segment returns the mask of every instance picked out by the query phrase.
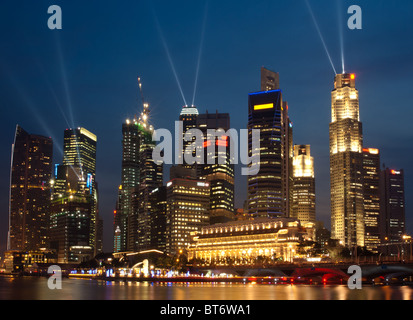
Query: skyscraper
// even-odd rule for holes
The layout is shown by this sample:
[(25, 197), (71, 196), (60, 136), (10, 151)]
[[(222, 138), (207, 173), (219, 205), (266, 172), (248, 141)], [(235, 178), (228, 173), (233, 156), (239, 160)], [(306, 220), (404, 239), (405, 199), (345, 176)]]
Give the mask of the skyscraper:
[[(121, 251), (138, 251), (150, 248), (152, 240), (151, 241), (152, 227), (151, 221), (152, 209), (150, 199), (150, 194), (156, 189), (162, 186), (163, 178), (163, 166), (156, 164), (152, 157), (152, 152), (155, 147), (155, 143), (152, 138), (154, 130), (153, 126), (149, 124), (149, 105), (144, 103), (142, 112), (139, 118), (135, 117), (134, 121), (128, 120), (123, 125), (123, 139), (122, 143), (123, 147), (122, 168), (122, 182), (119, 188), (118, 198), (114, 224), (114, 235), (116, 239), (117, 246), (116, 250)], [(120, 229), (120, 234), (116, 231)]]
[(166, 251), (170, 254), (176, 254), (181, 250), (187, 249), (191, 241), (191, 233), (202, 230), (200, 229), (209, 224), (209, 219), (208, 210), (210, 202), (210, 187), (208, 182), (196, 179), (180, 178), (178, 177), (168, 182), (166, 188), (167, 195), (166, 228)]
[(17, 125), (12, 151), (10, 182), (9, 225), (7, 250), (20, 250), (25, 251), (36, 250), (47, 247), (49, 219), (50, 193), (50, 184), (52, 172), (53, 143), (51, 138), (30, 134)]
[(365, 223), (365, 245), (367, 249), (377, 254), (381, 240), (380, 235), (380, 187), (379, 189), (380, 181), (380, 152), (378, 149), (370, 148), (363, 148), (363, 175), (364, 197)]
[(291, 120), (289, 116), (289, 108), (288, 103), (284, 100), (282, 111), (282, 141), (281, 139), (282, 147), (282, 175), (283, 203), (284, 203), (283, 210), (285, 217), (290, 217), (292, 213), (293, 187), (294, 185), (293, 178), (293, 158), (294, 154), (293, 141), (293, 125)]
[(404, 179), (404, 170), (396, 170), (387, 168), (381, 171), (380, 176), (381, 222), (381, 229), (383, 249), (386, 254), (397, 255), (399, 251), (397, 243), (400, 244), (405, 233), (405, 202)]
[[(249, 214), (259, 217), (279, 217), (285, 214), (285, 201), (283, 183), (283, 139), (282, 116), (284, 107), (282, 97), (282, 92), (278, 89), (267, 91), (263, 91), (249, 94), (249, 118), (248, 122), (249, 138), (249, 156), (259, 160), (260, 169), (258, 174), (248, 176), (248, 210)], [(252, 150), (252, 130), (260, 130), (260, 150)], [(269, 81), (274, 86), (265, 86), (264, 90), (277, 88), (276, 81)], [(262, 76), (262, 78), (268, 80), (268, 76)], [(274, 76), (269, 78), (277, 78), (274, 72)], [(267, 81), (261, 81), (267, 84)]]
[[(204, 165), (196, 165), (197, 171), (197, 176), (201, 179), (206, 180), (210, 185), (210, 201), (209, 212), (211, 224), (215, 223), (226, 222), (234, 219), (234, 167), (231, 156), (230, 143), (230, 137), (225, 135), (230, 129), (230, 119), (229, 114), (215, 113), (199, 114), (197, 121), (197, 129), (201, 130), (205, 138), (204, 145)], [(212, 135), (212, 131), (220, 132), (217, 130), (222, 130), (222, 135)], [(211, 163), (207, 164), (209, 158)]]
[(292, 212), (291, 217), (300, 221), (302, 225), (309, 223), (316, 224), (316, 203), (315, 186), (314, 163), (314, 158), (311, 156), (310, 145), (294, 145), (293, 172), (293, 191)]
[(87, 179), (90, 183), (91, 206), (90, 221), (90, 241), (89, 246), (95, 249), (95, 254), (98, 252), (97, 243), (100, 242), (97, 238), (98, 234), (99, 214), (98, 216), (98, 185), (96, 179), (96, 168), (97, 136), (84, 128), (78, 128), (74, 129), (67, 129), (64, 133), (64, 146), (63, 165), (75, 167), (80, 169), (84, 179)]
[(95, 255), (94, 238), (94, 223), (92, 219), (94, 206), (93, 199), (93, 190), (92, 181), (86, 177), (82, 167), (73, 165), (60, 165), (56, 167), (53, 191), (50, 210), (50, 248), (56, 251), (58, 259), (58, 263), (78, 263), (91, 258)]
[(357, 246), (364, 246), (364, 208), (363, 185), (363, 153), (362, 155), (363, 144), (362, 125), (360, 121), (359, 108), (359, 95), (355, 85), (355, 74), (338, 74), (335, 78), (334, 90), (332, 92), (332, 121), (330, 125), (330, 168), (331, 190), (331, 218), (332, 238), (338, 240), (344, 245), (350, 248)]
[(118, 197), (114, 228), (114, 233), (119, 227), (120, 231), (118, 249), (120, 252), (127, 251), (128, 245), (128, 233), (129, 219), (133, 213), (133, 195), (136, 191), (138, 186), (140, 165), (139, 161), (141, 133), (144, 129), (142, 125), (135, 118), (133, 121), (127, 120), (122, 126), (122, 153), (121, 184), (118, 190)]
[[(196, 128), (197, 124), (197, 120), (199, 115), (198, 109), (194, 106), (184, 106), (181, 111), (179, 119), (182, 123), (182, 134), (183, 132), (182, 140), (179, 141), (182, 143), (182, 153), (179, 154), (180, 162), (183, 166), (187, 168), (196, 167), (195, 165), (191, 165), (186, 163), (185, 158), (185, 153), (190, 151), (186, 148), (195, 140), (195, 136), (192, 141), (185, 141), (184, 137), (187, 132), (192, 129)], [(195, 155), (194, 151), (192, 154)]]

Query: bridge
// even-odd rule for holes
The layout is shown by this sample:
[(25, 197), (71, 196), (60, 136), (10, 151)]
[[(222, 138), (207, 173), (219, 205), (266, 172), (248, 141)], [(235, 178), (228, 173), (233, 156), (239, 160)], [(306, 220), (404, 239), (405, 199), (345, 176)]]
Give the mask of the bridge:
[[(240, 267), (202, 268), (192, 271), (200, 272), (204, 274), (213, 274), (218, 275), (224, 273), (233, 275), (237, 277), (267, 277), (280, 278), (285, 277), (297, 282), (307, 282), (311, 283), (314, 281), (324, 283), (346, 283), (351, 275), (348, 272), (349, 267), (357, 264), (353, 263), (346, 263), (344, 264), (325, 264), (299, 265), (289, 264), (262, 268)], [(409, 278), (410, 282), (413, 278), (413, 263), (399, 263), (379, 264), (364, 264), (360, 265), (362, 273), (362, 280), (367, 283), (392, 282), (399, 282)]]

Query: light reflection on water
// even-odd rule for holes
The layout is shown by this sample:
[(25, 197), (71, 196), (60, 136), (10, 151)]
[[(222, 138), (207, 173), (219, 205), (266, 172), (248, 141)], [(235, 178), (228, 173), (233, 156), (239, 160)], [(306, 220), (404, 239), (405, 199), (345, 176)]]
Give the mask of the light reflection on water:
[(46, 278), (0, 278), (0, 300), (409, 300), (413, 299), (413, 287), (407, 286), (387, 286), (383, 287), (364, 286), (362, 290), (350, 290), (345, 286), (286, 285), (269, 285), (224, 283), (191, 283), (163, 283), (157, 284), (146, 282), (136, 282), (132, 281), (120, 282), (103, 281), (76, 279), (65, 279), (62, 286), (62, 290), (48, 290)]

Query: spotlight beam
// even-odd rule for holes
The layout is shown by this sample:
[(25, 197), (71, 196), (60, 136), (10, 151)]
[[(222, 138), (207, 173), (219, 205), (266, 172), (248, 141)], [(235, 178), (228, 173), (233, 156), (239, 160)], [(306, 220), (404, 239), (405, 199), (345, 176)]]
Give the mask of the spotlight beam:
[(337, 73), (333, 63), (329, 52), (323, 36), (320, 29), (314, 14), (312, 9), (308, 0), (305, 0), (314, 24), (324, 48), (331, 65), (335, 74), (337, 75)]
[(344, 48), (344, 37), (343, 22), (344, 24), (343, 17), (343, 13), (341, 9), (342, 8), (341, 4), (341, 0), (336, 0), (337, 8), (338, 21), (339, 27), (338, 25), (339, 31), (339, 37), (340, 43), (341, 57), (342, 67), (343, 75), (345, 72), (345, 67)]
[(166, 41), (160, 24), (159, 21), (156, 16), (155, 11), (154, 13), (154, 17), (157, 29), (159, 34), (166, 53), (169, 62), (180, 92), (185, 105), (187, 105), (187, 102), (184, 95), (180, 81), (177, 73), (170, 53), (169, 48)]

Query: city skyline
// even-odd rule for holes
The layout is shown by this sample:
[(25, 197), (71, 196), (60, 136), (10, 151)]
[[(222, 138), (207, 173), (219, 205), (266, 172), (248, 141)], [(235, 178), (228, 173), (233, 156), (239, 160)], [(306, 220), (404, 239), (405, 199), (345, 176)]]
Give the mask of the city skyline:
[[(145, 96), (153, 108), (151, 119), (156, 128), (170, 128), (179, 116), (183, 102), (152, 20), (148, 35), (142, 36), (156, 53), (156, 59), (144, 59), (148, 52), (137, 58), (133, 56), (139, 49), (128, 43), (123, 43), (121, 55), (126, 55), (130, 64), (122, 61), (112, 68), (97, 70), (98, 64), (91, 63), (91, 57), (69, 48), (75, 21), (70, 18), (76, 7), (68, 5), (69, 16), (61, 34), (49, 33), (45, 30), (34, 38), (44, 42), (52, 41), (45, 47), (53, 52), (60, 46), (60, 56), (52, 57), (58, 64), (45, 64), (49, 53), (35, 59), (30, 54), (11, 56), (11, 50), (1, 54), (1, 66), (6, 76), (1, 80), (0, 89), (10, 113), (5, 114), (1, 141), (4, 151), (1, 157), (1, 227), (0, 251), (5, 248), (9, 181), (10, 151), (16, 124), (35, 134), (51, 136), (56, 145), (54, 158), (61, 159), (61, 133), (64, 129), (81, 126), (97, 134), (100, 140), (97, 161), (100, 192), (102, 200), (100, 210), (105, 223), (105, 251), (111, 250), (113, 237), (112, 222), (120, 179), (121, 157), (121, 123), (142, 111), (136, 79), (137, 74), (142, 76)], [(230, 114), (234, 128), (246, 128), (247, 118), (248, 94), (259, 89), (259, 68), (263, 65), (279, 73), (283, 95), (289, 103), (291, 119), (294, 123), (294, 144), (311, 144), (315, 165), (317, 188), (317, 220), (324, 220), (329, 227), (328, 125), (330, 118), (330, 94), (334, 76), (306, 11), (305, 4), (297, 10), (299, 16), (305, 20), (306, 32), (299, 27), (292, 29), (305, 33), (311, 40), (308, 54), (314, 59), (314, 64), (298, 63), (299, 67), (292, 66), (295, 58), (305, 60), (305, 53), (291, 55), (292, 49), (276, 54), (268, 48), (275, 46), (253, 37), (253, 33), (241, 28), (234, 40), (241, 52), (246, 44), (241, 41), (244, 36), (261, 49), (249, 51), (254, 59), (250, 64), (248, 55), (237, 58), (221, 37), (214, 38), (218, 26), (212, 26), (211, 19), (228, 32), (233, 31), (224, 21), (221, 11), (227, 4), (218, 5), (211, 2), (208, 7), (206, 36), (197, 93), (195, 102), (201, 113), (218, 111)], [(412, 135), (409, 131), (408, 120), (410, 114), (408, 90), (403, 90), (403, 75), (408, 79), (409, 69), (389, 62), (401, 53), (389, 49), (384, 56), (376, 55), (371, 63), (368, 54), (360, 53), (365, 46), (362, 42), (365, 37), (375, 40), (382, 29), (375, 24), (377, 30), (371, 31), (367, 21), (379, 18), (369, 15), (370, 4), (366, 9), (366, 31), (355, 32), (347, 36), (347, 68), (358, 76), (357, 85), (360, 92), (360, 109), (365, 135), (365, 144), (379, 148), (386, 167), (405, 170), (407, 210), (406, 214), (408, 231), (411, 224), (409, 200), (412, 178), (409, 165), (412, 161), (412, 152), (405, 152)], [(166, 28), (171, 18), (165, 15), (168, 8), (156, 7), (156, 12), (163, 28), (169, 32), (167, 38), (185, 91), (190, 93), (196, 64), (186, 69), (178, 54), (177, 47), (184, 39), (173, 34), (185, 26), (172, 23), (175, 28)], [(323, 17), (320, 5), (313, 6), (331, 48), (336, 47), (335, 32), (325, 28), (331, 18)], [(237, 172), (236, 191), (236, 208), (241, 207), (246, 197), (246, 181)], [(203, 2), (186, 9), (196, 13), (190, 22), (199, 27), (201, 35), (201, 21), (205, 10)], [(392, 103), (400, 108), (393, 122), (388, 124), (388, 96), (383, 89), (388, 89)], [(184, 52), (195, 59), (200, 41), (194, 28), (191, 33), (192, 48)], [(409, 37), (399, 37), (408, 44), (407, 49), (393, 38), (393, 42), (406, 56), (413, 50)], [(6, 38), (12, 49), (17, 46), (22, 51), (28, 47), (33, 55), (41, 54), (26, 42), (19, 45)], [(20, 56), (24, 65), (33, 62), (27, 74), (22, 74), (24, 67), (14, 69)], [(212, 52), (215, 45), (229, 55), (229, 60)], [(245, 18), (247, 8), (241, 6), (232, 8)], [(95, 31), (79, 39), (87, 44), (90, 36), (99, 34)], [(265, 15), (257, 5), (249, 4), (255, 13)], [(32, 86), (30, 82), (40, 76), (41, 84)], [(113, 51), (102, 58), (108, 60), (113, 53), (120, 59), (119, 53)], [(236, 68), (237, 76), (232, 72), (222, 72), (229, 67)], [(111, 79), (107, 82), (97, 78), (107, 74)], [(84, 71), (88, 79), (77, 84)], [(379, 50), (379, 43), (373, 41), (372, 50)], [(130, 32), (126, 41), (133, 41), (134, 32)], [(90, 64), (91, 69), (83, 71), (80, 66)], [(114, 85), (116, 95), (107, 94)], [(89, 86), (93, 89), (90, 94), (82, 88)], [(154, 73), (155, 60), (161, 63)], [(397, 22), (393, 21), (391, 30), (397, 29)], [(291, 11), (286, 11), (286, 19), (292, 17)], [(385, 135), (382, 129), (386, 124), (388, 128)], [(142, 5), (150, 14), (150, 7)], [(145, 32), (137, 31), (141, 37)], [(338, 62), (338, 52), (334, 56)], [(238, 65), (241, 60), (245, 65)], [(284, 39), (286, 43), (295, 44)]]

